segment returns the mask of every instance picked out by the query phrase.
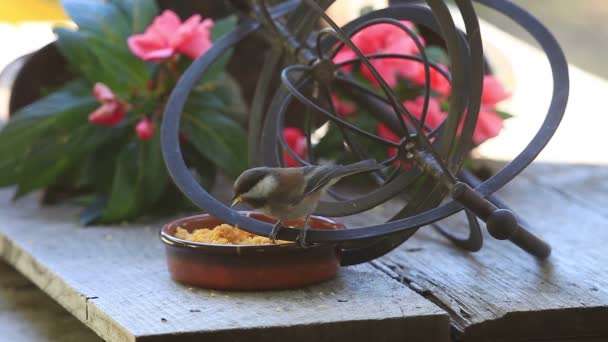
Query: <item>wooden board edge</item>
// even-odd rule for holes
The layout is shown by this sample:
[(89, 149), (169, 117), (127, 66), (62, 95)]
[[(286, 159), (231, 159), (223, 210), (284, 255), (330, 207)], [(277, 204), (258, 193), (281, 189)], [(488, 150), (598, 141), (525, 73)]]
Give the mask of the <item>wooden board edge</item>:
[[(605, 321), (608, 316), (608, 306), (596, 306), (594, 307), (553, 309), (530, 312), (526, 311), (518, 312), (510, 312), (499, 318), (471, 324), (465, 328), (461, 337), (462, 342), (478, 342), (491, 340), (496, 342), (541, 340), (546, 341), (558, 341), (562, 340), (575, 341), (586, 339), (593, 339), (602, 337), (608, 339), (608, 326)], [(550, 331), (551, 335), (546, 334)]]
[[(408, 341), (443, 342), (450, 342), (450, 318), (445, 312), (414, 317), (405, 322), (399, 318), (372, 320), (355, 320), (351, 321), (322, 323), (312, 325), (296, 325), (285, 327), (259, 328), (238, 330), (229, 332), (222, 330), (207, 332), (193, 332), (169, 335), (152, 335), (138, 336), (135, 342), (159, 342), (179, 338), (179, 342), (197, 342), (204, 339), (217, 342), (241, 340), (265, 342), (272, 336), (272, 340), (317, 341), (321, 335), (323, 341), (338, 341), (359, 340)], [(387, 333), (381, 336), (367, 334), (369, 325), (374, 325), (374, 331), (382, 331)], [(429, 330), (433, 333), (429, 339)]]
[(64, 281), (45, 266), (36, 260), (28, 251), (7, 236), (0, 230), (0, 257), (17, 270), (84, 324), (105, 340), (122, 341), (135, 341), (135, 336), (96, 307), (94, 303), (94, 297), (90, 297), (85, 294), (81, 293)]

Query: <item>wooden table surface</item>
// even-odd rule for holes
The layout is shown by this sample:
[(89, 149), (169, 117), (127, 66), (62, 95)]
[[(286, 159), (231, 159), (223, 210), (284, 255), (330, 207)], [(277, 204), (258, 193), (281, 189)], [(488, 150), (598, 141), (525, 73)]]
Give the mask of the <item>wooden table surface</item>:
[(0, 191), (0, 255), (75, 316), (108, 341), (155, 341), (177, 336), (185, 340), (198, 340), (204, 337), (224, 341), (239, 339), (262, 341), (270, 337), (307, 341), (326, 341), (381, 336), (387, 340), (410, 339), (414, 340), (447, 341), (449, 329), (449, 318), (443, 310), (369, 264), (342, 269), (336, 278), (325, 283), (301, 289), (287, 291), (241, 292), (215, 291), (184, 286), (171, 280), (167, 270), (163, 247), (158, 238), (159, 223), (81, 228), (75, 219), (79, 207), (39, 207), (33, 197), (16, 205), (9, 202), (9, 191)]
[[(599, 111), (597, 100), (608, 91), (608, 82), (573, 67), (571, 74), (573, 91), (564, 124), (537, 162), (501, 191), (500, 195), (528, 222), (531, 229), (553, 245), (553, 254), (546, 262), (538, 262), (508, 243), (494, 240), (486, 235), (484, 249), (476, 253), (463, 253), (429, 229), (422, 229), (410, 240), (395, 251), (371, 264), (344, 269), (335, 281), (298, 291), (260, 294), (224, 293), (190, 289), (170, 282), (162, 261), (162, 251), (151, 223), (128, 227), (82, 228), (75, 226), (74, 208), (44, 208), (39, 211), (32, 198), (16, 205), (7, 203), (7, 191), (0, 194), (0, 256), (12, 266), (0, 263), (0, 341), (98, 341), (97, 334), (111, 341), (157, 340), (173, 330), (188, 331), (182, 338), (204, 335), (227, 339), (242, 337), (253, 339), (302, 339), (375, 336), (385, 340), (446, 341), (452, 338), (462, 341), (608, 341), (608, 173), (608, 153), (596, 146), (608, 146), (608, 135), (602, 133), (608, 118)], [(542, 117), (548, 96), (537, 80), (548, 79), (542, 56), (532, 48), (484, 24), (482, 31), (500, 43), (502, 51), (488, 50), (495, 60), (504, 59), (507, 50), (510, 62), (497, 69), (499, 76), (511, 85), (515, 95), (506, 108), (519, 116), (510, 120), (503, 135), (483, 147), (480, 154), (500, 159), (510, 159), (525, 142)], [(449, 224), (454, 230), (462, 226), (462, 218), (453, 217)], [(83, 243), (65, 247), (74, 237)], [(25, 275), (29, 280), (15, 272), (13, 266)], [(583, 127), (589, 134), (580, 137)]]

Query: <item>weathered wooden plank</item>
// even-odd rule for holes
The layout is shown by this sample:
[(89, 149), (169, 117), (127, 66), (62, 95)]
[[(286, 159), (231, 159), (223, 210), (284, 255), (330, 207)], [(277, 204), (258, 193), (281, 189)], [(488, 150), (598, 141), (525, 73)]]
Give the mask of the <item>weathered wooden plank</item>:
[(32, 199), (9, 204), (9, 192), (3, 190), (0, 194), (0, 255), (104, 339), (111, 341), (156, 341), (175, 335), (185, 340), (198, 340), (203, 337), (225, 340), (243, 339), (258, 340), (285, 338), (292, 340), (337, 340), (372, 337), (387, 340), (405, 339), (431, 341), (447, 341), (449, 334), (449, 318), (444, 311), (370, 265), (365, 265), (343, 269), (334, 281), (298, 290), (273, 292), (222, 292), (188, 288), (172, 281), (166, 269), (163, 248), (157, 237), (158, 224), (126, 226), (82, 228), (75, 222), (76, 209), (67, 207), (39, 208)]
[[(455, 248), (438, 234), (429, 229), (423, 229), (397, 250), (380, 260), (414, 289), (449, 312), (462, 341), (577, 340), (608, 338), (608, 255), (606, 245), (608, 238), (608, 218), (603, 209), (589, 202), (586, 193), (594, 193), (593, 187), (606, 187), (605, 178), (596, 178), (606, 172), (608, 166), (586, 167), (559, 165), (534, 165), (499, 193), (504, 200), (529, 222), (531, 230), (539, 234), (553, 246), (553, 255), (544, 262), (539, 262), (507, 242), (494, 240), (486, 234), (484, 248), (478, 253), (468, 253)], [(461, 216), (446, 220), (446, 225), (457, 230), (464, 228), (464, 220)], [(596, 198), (605, 201), (605, 195), (597, 193)]]
[(41, 291), (37, 287), (7, 264), (0, 261), (0, 340), (5, 341), (34, 342), (53, 341), (78, 342), (88, 342), (101, 341), (101, 339), (48, 296)]

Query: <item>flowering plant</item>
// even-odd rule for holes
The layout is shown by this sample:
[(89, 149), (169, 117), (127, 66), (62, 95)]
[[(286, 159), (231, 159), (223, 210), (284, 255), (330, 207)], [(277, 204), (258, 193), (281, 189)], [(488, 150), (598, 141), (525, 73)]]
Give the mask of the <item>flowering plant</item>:
[[(416, 118), (421, 119), (423, 108), (425, 87), (425, 74), (424, 65), (421, 61), (393, 58), (370, 59), (370, 62), (403, 103), (404, 107)], [(381, 23), (369, 26), (354, 34), (351, 39), (364, 55), (385, 54), (402, 54), (415, 56), (420, 54), (417, 44), (407, 33), (395, 25)], [(472, 139), (475, 146), (498, 135), (503, 126), (503, 120), (509, 118), (510, 114), (497, 110), (496, 105), (511, 96), (494, 76), (486, 75), (483, 81), (482, 105)], [(390, 127), (373, 119), (370, 115), (340, 94), (332, 94), (332, 101), (337, 115), (356, 126), (390, 141), (399, 142), (400, 138)], [(430, 68), (430, 83), (431, 95), (425, 120), (425, 124), (431, 129), (437, 128), (447, 116), (447, 110), (450, 99), (451, 87), (448, 79), (435, 69)], [(341, 163), (353, 162), (352, 154), (344, 146), (341, 135), (336, 125), (330, 124), (326, 133), (313, 147), (316, 157), (335, 160)], [(340, 68), (369, 89), (382, 95), (379, 85), (368, 68), (357, 62), (352, 64), (346, 64)], [(286, 142), (298, 156), (305, 158), (308, 152), (305, 135), (299, 128), (287, 127), (284, 132)], [(351, 134), (351, 139), (377, 160), (383, 160), (396, 154), (395, 148), (388, 148)], [(448, 60), (443, 48), (426, 44), (423, 37), (417, 35), (430, 61), (439, 64), (442, 69), (449, 72)], [(333, 61), (337, 64), (357, 59), (356, 53), (344, 45), (335, 55)], [(285, 152), (284, 156), (287, 166), (299, 165), (297, 161)], [(410, 22), (401, 22), (415, 32), (417, 28)], [(401, 165), (407, 169), (410, 165)]]
[[(184, 21), (170, 10), (160, 11), (153, 0), (123, 0), (95, 1), (63, 0), (63, 6), (79, 29), (56, 28), (56, 46), (70, 66), (73, 77), (71, 81), (18, 111), (0, 132), (0, 186), (16, 186), (16, 199), (36, 189), (47, 189), (47, 194), (67, 189), (70, 196), (87, 206), (80, 219), (84, 223), (98, 222), (105, 223), (125, 220), (149, 213), (163, 213), (184, 207), (187, 201), (171, 183), (162, 160), (158, 128), (167, 99), (177, 80), (190, 63), (208, 50), (216, 39), (234, 27), (237, 18), (229, 17), (215, 22), (195, 14)], [(237, 176), (246, 166), (246, 135), (242, 125), (245, 113), (238, 86), (224, 70), (229, 57), (229, 53), (213, 66), (192, 92), (183, 112), (181, 141), (185, 159), (202, 184), (208, 186), (212, 183), (217, 169), (230, 176)]]

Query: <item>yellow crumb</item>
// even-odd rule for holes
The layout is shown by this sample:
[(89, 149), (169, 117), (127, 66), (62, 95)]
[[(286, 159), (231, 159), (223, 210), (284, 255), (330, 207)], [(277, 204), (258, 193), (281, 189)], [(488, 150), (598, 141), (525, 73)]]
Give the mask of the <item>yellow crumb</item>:
[[(272, 244), (272, 241), (268, 238), (256, 235), (239, 229), (227, 224), (222, 224), (211, 229), (206, 228), (196, 229), (191, 232), (181, 227), (177, 227), (175, 237), (185, 240), (197, 242), (218, 244), (239, 245), (257, 245)], [(287, 243), (290, 241), (283, 241), (277, 240), (277, 243)]]

